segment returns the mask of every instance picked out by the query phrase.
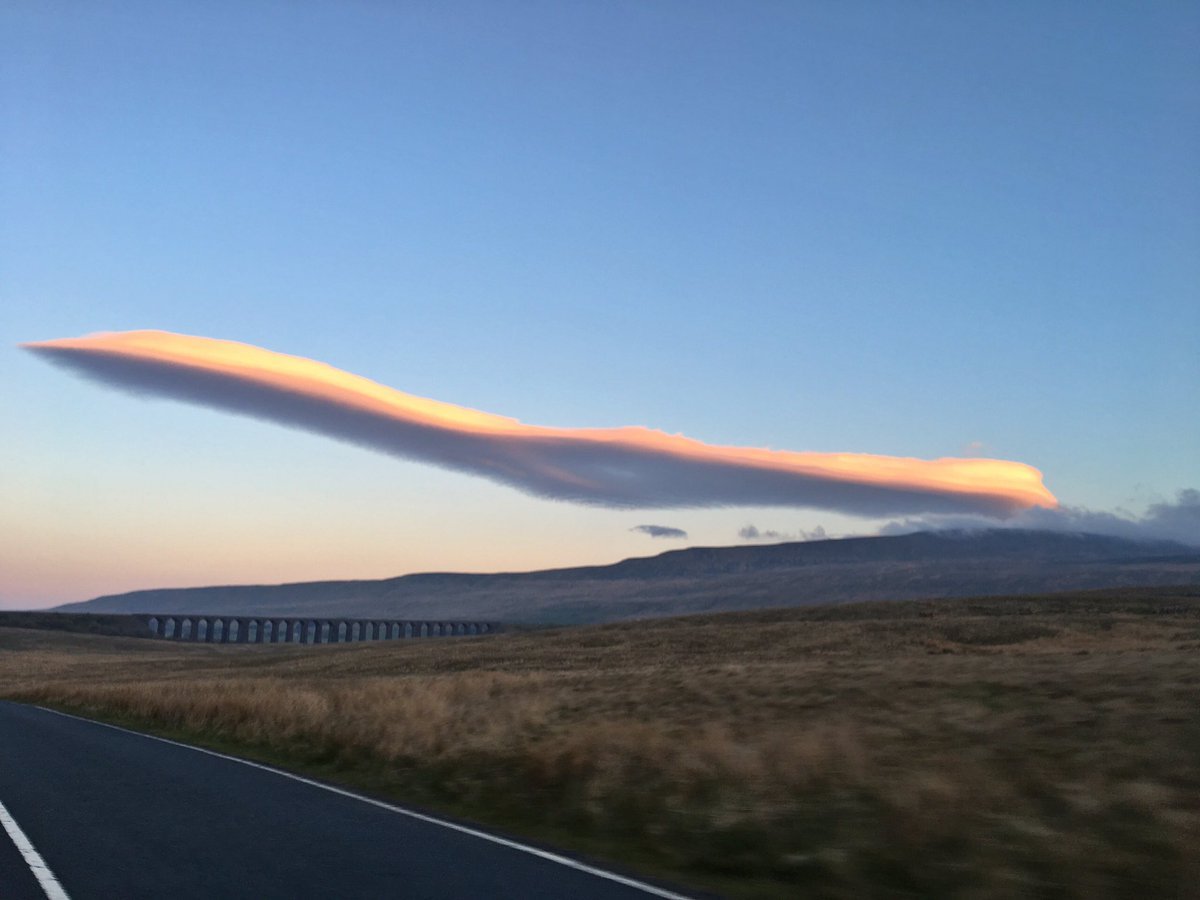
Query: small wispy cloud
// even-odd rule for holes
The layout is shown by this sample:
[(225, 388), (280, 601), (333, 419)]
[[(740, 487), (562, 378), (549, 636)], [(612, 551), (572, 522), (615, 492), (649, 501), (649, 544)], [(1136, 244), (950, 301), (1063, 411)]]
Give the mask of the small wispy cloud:
[(629, 530), (642, 533), (654, 538), (677, 539), (685, 539), (689, 536), (685, 530), (674, 527), (650, 524), (644, 524), (633, 527)]
[(1149, 505), (1144, 513), (1137, 515), (1124, 510), (1098, 511), (1081, 507), (1063, 506), (1053, 509), (1029, 509), (1001, 522), (991, 518), (969, 515), (923, 515), (889, 522), (880, 529), (880, 534), (903, 534), (917, 531), (955, 529), (975, 529), (1005, 527), (1102, 534), (1138, 540), (1171, 540), (1200, 547), (1200, 490), (1188, 488), (1178, 491), (1174, 501), (1160, 501)]
[(819, 525), (811, 530), (800, 529), (795, 532), (782, 532), (775, 530), (761, 530), (751, 523), (739, 529), (738, 536), (744, 540), (780, 542), (785, 541), (803, 541), (826, 540), (829, 536), (823, 526)]

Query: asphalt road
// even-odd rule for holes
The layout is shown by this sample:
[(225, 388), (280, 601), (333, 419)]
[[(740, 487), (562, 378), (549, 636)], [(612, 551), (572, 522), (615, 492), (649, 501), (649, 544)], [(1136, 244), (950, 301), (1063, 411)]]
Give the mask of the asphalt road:
[[(213, 754), (29, 706), (0, 702), (0, 808), (20, 829), (72, 900), (158, 898), (399, 898), (627, 900), (679, 895), (587, 866), (565, 857), (446, 823), (428, 821), (403, 810)], [(8, 832), (0, 828), (0, 898), (45, 900), (47, 895)]]

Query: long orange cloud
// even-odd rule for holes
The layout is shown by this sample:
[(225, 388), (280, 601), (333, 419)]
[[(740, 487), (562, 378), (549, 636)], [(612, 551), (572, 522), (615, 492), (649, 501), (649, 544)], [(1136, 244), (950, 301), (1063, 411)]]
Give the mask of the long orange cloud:
[(824, 508), (865, 515), (887, 515), (923, 512), (972, 512), (1003, 516), (1026, 508), (1058, 505), (1035, 468), (1012, 461), (969, 458), (918, 459), (850, 453), (812, 453), (712, 445), (646, 428), (572, 429), (526, 425), (517, 420), (407, 394), (316, 361), (234, 342), (155, 331), (136, 331), (27, 343), (22, 347), (97, 381), (135, 392), (192, 402), (309, 430), (399, 456), (488, 477), (538, 496), (599, 505), (628, 508), (763, 505)]

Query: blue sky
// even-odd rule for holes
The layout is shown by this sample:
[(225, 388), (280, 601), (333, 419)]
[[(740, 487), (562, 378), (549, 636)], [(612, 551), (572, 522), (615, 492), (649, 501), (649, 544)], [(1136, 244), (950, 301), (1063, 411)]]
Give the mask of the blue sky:
[(738, 528), (870, 532), (882, 524), (814, 510), (597, 510), (529, 498), (498, 486), (203, 409), (137, 400), (70, 378), (15, 348), (18, 342), (149, 327), (241, 341), (325, 361), (405, 391), (551, 426), (651, 426), (720, 444), (937, 457), (977, 452), (1036, 465), (1062, 503), (1098, 510), (1139, 509), (1200, 483), (1200, 352), (1200, 57), (1200, 9), (1189, 4), (901, 3), (64, 4), (7, 3), (0, 24), (0, 373), (5, 434), (0, 449), (0, 605), (23, 606), (167, 584), (382, 576), (433, 568), (489, 570), (604, 561), (681, 545), (628, 530), (646, 522), (687, 529), (692, 544), (736, 543)]

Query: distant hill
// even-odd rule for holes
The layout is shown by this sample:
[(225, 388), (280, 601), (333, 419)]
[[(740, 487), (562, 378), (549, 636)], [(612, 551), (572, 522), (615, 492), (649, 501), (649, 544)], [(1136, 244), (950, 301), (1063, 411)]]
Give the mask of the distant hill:
[(162, 612), (416, 618), (456, 617), (537, 624), (567, 624), (703, 612), (850, 601), (1021, 594), (1093, 588), (1200, 584), (1200, 549), (1173, 542), (1143, 542), (1099, 535), (999, 529), (976, 531), (949, 531), (765, 545), (682, 549), (607, 565), (516, 573), (482, 574), (429, 573), (374, 580), (143, 590), (58, 607), (63, 612)]

